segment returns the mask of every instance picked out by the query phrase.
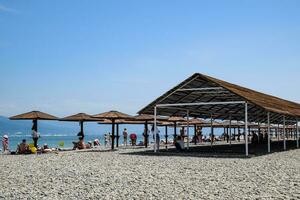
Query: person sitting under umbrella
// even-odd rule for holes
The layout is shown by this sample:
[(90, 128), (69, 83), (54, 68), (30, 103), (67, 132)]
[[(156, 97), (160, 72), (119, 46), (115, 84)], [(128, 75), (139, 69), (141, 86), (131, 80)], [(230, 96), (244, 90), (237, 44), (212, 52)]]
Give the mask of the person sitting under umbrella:
[(25, 139), (23, 139), (21, 144), (18, 145), (17, 149), (17, 153), (20, 154), (30, 154), (31, 152), (28, 144), (27, 144)]
[(137, 135), (135, 133), (131, 133), (133, 134), (130, 134), (130, 138), (132, 146), (135, 146), (136, 145)]

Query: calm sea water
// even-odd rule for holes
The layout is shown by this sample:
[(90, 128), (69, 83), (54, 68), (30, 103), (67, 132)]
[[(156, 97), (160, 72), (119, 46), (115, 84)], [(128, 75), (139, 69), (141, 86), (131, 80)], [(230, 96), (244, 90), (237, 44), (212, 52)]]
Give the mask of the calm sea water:
[[(58, 147), (60, 142), (64, 142), (64, 147), (67, 148), (73, 147), (72, 141), (78, 141), (77, 132), (78, 134), (79, 128), (78, 123), (47, 122), (41, 122), (39, 125), (39, 130), (41, 137), (38, 143), (41, 147), (43, 144), (47, 144), (51, 147)], [(17, 146), (23, 139), (27, 139), (27, 143), (33, 143), (31, 136), (31, 127), (32, 123), (30, 121), (22, 122), (14, 122), (6, 120), (2, 120), (0, 124), (0, 135), (1, 139), (4, 134), (7, 134), (9, 137), (9, 146), (10, 150), (16, 150)], [(99, 139), (101, 144), (104, 145), (104, 134), (111, 132), (111, 125), (100, 125), (96, 123), (84, 123), (85, 137), (85, 142), (92, 141), (95, 139)], [(123, 144), (122, 131), (126, 128), (129, 134), (133, 133), (137, 134), (137, 143), (144, 140), (142, 134), (144, 129), (144, 125), (119, 125), (119, 133), (120, 137), (119, 144)], [(159, 127), (161, 139), (164, 139), (165, 131), (165, 127)], [(169, 126), (168, 131), (169, 139), (171, 140), (174, 129)], [(210, 129), (203, 129), (204, 135), (209, 135)], [(194, 131), (192, 127), (190, 130), (190, 135), (193, 135)], [(221, 130), (216, 130), (216, 135), (221, 134)], [(150, 135), (149, 139), (151, 143), (153, 138), (151, 135)], [(176, 132), (179, 133), (179, 128)], [(1, 144), (1, 150), (2, 148), (2, 142)], [(149, 125), (149, 130), (151, 128)]]

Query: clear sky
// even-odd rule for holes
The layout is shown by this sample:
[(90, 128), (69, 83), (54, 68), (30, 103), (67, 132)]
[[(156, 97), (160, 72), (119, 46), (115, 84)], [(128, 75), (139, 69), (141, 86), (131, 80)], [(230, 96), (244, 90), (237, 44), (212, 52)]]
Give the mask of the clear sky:
[(300, 1), (252, 0), (243, 1), (201, 0), (92, 0), (86, 1), (80, 0), (26, 0), (0, 0), (0, 115), (8, 116), (32, 110), (39, 110), (60, 116), (83, 112), (94, 114), (114, 109), (133, 114), (154, 99), (195, 72), (199, 72), (291, 100), (300, 102), (299, 78), (300, 66)]

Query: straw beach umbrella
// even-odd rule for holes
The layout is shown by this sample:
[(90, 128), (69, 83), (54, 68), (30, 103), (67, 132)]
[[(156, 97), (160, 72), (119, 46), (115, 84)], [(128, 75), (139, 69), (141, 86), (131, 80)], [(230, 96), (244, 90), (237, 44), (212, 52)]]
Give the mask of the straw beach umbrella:
[[(110, 148), (114, 149), (115, 130), (115, 124), (116, 120), (125, 119), (129, 119), (127, 120), (133, 119), (133, 117), (127, 114), (121, 112), (115, 111), (111, 111), (107, 112), (101, 113), (92, 116), (99, 119), (106, 119), (111, 120), (112, 124), (112, 147)], [(119, 136), (118, 134), (117, 137), (117, 143), (118, 145)]]
[[(33, 121), (33, 125), (32, 130), (38, 132), (38, 120), (58, 120), (58, 118), (54, 116), (43, 112), (37, 111), (33, 111), (29, 112), (14, 116), (9, 118), (11, 120), (31, 120)], [(36, 148), (37, 146), (37, 139), (34, 143)]]
[(86, 122), (92, 122), (99, 121), (99, 119), (95, 118), (94, 118), (91, 116), (87, 114), (83, 113), (79, 113), (77, 114), (65, 117), (60, 119), (60, 121), (66, 121), (75, 122), (79, 122), (80, 124), (80, 131), (81, 129), (80, 133), (82, 133), (78, 136), (82, 136), (83, 139), (85, 135), (84, 134), (83, 123)]

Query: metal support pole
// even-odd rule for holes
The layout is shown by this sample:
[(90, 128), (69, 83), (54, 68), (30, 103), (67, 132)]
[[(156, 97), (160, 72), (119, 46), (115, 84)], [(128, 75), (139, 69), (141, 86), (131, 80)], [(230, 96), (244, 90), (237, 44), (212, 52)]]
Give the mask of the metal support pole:
[(145, 146), (146, 149), (148, 146), (148, 137), (149, 139), (148, 130), (148, 121), (146, 121), (145, 124), (145, 131), (144, 136), (145, 134), (144, 138), (145, 136), (144, 140)]
[(197, 143), (197, 138), (196, 140), (197, 134), (197, 126), (198, 125), (194, 124), (194, 142), (195, 146)]
[(245, 153), (247, 157), (249, 155), (248, 148), (248, 104), (246, 101), (245, 106)]
[(286, 123), (285, 116), (283, 116), (283, 134), (284, 146), (284, 150), (286, 150)]
[(261, 134), (261, 129), (260, 122), (258, 122), (258, 143), (262, 142), (260, 140), (260, 134), (261, 136), (260, 132)]
[(280, 133), (281, 135), (280, 128), (280, 124), (278, 124), (277, 131), (277, 136), (278, 142), (280, 139)]
[(229, 139), (230, 145), (231, 147), (232, 133), (232, 127), (231, 114), (230, 116), (229, 125), (229, 129), (230, 133), (229, 134)]
[(298, 122), (299, 124), (298, 119), (297, 117), (296, 122), (296, 134), (297, 144), (297, 148), (299, 148), (299, 126)]
[(271, 151), (271, 136), (270, 121), (270, 111), (269, 113), (268, 111), (267, 116), (268, 120), (267, 118), (268, 124), (268, 153), (272, 152)]
[(156, 153), (157, 150), (156, 145), (156, 139), (157, 125), (157, 108), (155, 105), (154, 110), (154, 132), (153, 130), (154, 138), (154, 152)]
[(211, 114), (211, 148), (213, 144), (213, 118)]
[(189, 137), (189, 124), (190, 126), (189, 121), (190, 123), (189, 118), (189, 110), (187, 110), (187, 149), (189, 149), (190, 138)]

